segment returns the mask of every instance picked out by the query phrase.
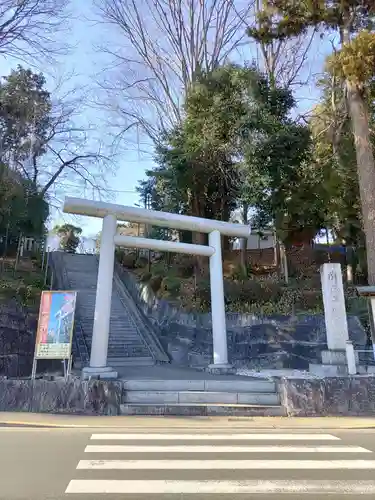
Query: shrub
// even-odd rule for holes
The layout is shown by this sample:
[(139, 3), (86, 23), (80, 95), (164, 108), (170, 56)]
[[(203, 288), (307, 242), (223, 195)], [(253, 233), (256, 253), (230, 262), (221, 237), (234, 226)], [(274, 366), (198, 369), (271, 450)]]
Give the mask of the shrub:
[(146, 267), (148, 264), (148, 260), (147, 258), (143, 256), (139, 256), (135, 263), (135, 267), (140, 269)]
[(164, 277), (161, 284), (161, 288), (163, 292), (167, 292), (170, 295), (174, 295), (174, 296), (178, 295), (181, 290), (181, 280), (176, 277), (171, 276), (168, 276)]
[(210, 283), (209, 279), (201, 278), (199, 278), (196, 283), (195, 296), (196, 300), (199, 302), (201, 309), (206, 309), (210, 307), (211, 302), (211, 298)]
[(134, 254), (124, 254), (122, 258), (121, 264), (125, 267), (130, 269), (134, 269), (135, 268), (136, 260), (136, 255)]
[(243, 291), (237, 282), (235, 282), (231, 280), (224, 280), (224, 294), (226, 303), (230, 304), (241, 300), (241, 295)]
[(248, 280), (241, 283), (232, 281), (226, 280), (224, 284), (225, 296), (227, 302), (230, 303), (238, 301), (245, 302), (258, 302), (261, 298), (261, 294), (262, 288), (260, 283), (254, 280)]
[(30, 305), (35, 304), (40, 300), (41, 290), (32, 286), (33, 285), (27, 285), (21, 284), (17, 289), (16, 293), (18, 298), (22, 304), (22, 305), (26, 306)]
[(41, 268), (42, 266), (42, 262), (43, 258), (41, 253), (37, 251), (38, 252), (33, 252), (30, 258), (32, 262), (33, 262), (36, 267)]
[(154, 275), (150, 277), (149, 284), (153, 292), (156, 293), (160, 290), (163, 279), (163, 277), (159, 275)]
[(116, 258), (117, 262), (122, 263), (124, 256), (127, 255), (124, 249), (122, 248), (118, 248), (118, 246), (115, 250), (115, 260)]
[(165, 276), (167, 270), (165, 265), (164, 261), (159, 261), (155, 263), (152, 263), (151, 270), (152, 274)]
[(25, 285), (29, 285), (35, 288), (42, 290), (44, 285), (44, 276), (40, 275), (32, 274), (28, 274), (24, 273), (24, 277), (23, 275), (22, 280), (25, 284)]
[(242, 281), (243, 281), (247, 280), (250, 273), (250, 267), (245, 268), (241, 265), (237, 265), (230, 269), (230, 276), (233, 280)]
[(323, 305), (323, 301), (322, 292), (319, 290), (301, 290), (299, 300), (296, 301), (296, 308), (307, 311), (316, 310), (322, 309)]
[(268, 282), (263, 282), (261, 285), (261, 290), (260, 292), (262, 301), (267, 302), (275, 302), (279, 300), (283, 292), (283, 288), (279, 283), (271, 282), (270, 282), (266, 281)]
[(149, 272), (144, 272), (140, 277), (140, 281), (144, 283), (146, 283), (150, 281), (152, 277), (152, 274)]
[(190, 261), (183, 262), (179, 264), (174, 268), (175, 270), (176, 276), (178, 276), (182, 278), (189, 278), (193, 276), (195, 268), (195, 264), (194, 260), (188, 260)]

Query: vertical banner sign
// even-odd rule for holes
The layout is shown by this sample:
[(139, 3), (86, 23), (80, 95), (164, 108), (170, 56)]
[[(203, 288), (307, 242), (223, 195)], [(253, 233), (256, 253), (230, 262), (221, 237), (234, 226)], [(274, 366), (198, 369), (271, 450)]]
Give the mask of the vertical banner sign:
[(38, 326), (34, 359), (70, 359), (72, 346), (72, 340), (74, 324), (74, 320), (77, 292), (73, 291), (43, 291), (41, 298)]

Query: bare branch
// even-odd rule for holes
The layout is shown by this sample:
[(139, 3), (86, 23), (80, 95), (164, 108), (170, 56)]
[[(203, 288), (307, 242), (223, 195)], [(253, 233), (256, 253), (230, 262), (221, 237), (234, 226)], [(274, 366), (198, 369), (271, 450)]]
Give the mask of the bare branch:
[(102, 140), (96, 127), (84, 121), (86, 106), (85, 98), (78, 93), (78, 89), (71, 89), (67, 92), (63, 92), (61, 81), (59, 82), (60, 96), (55, 96), (52, 100), (52, 106), (46, 131), (43, 130), (43, 136), (38, 136), (34, 130), (30, 139), (30, 152), (20, 159), (15, 158), (18, 169), (38, 186), (43, 194), (53, 191), (55, 196), (59, 188), (67, 183), (83, 189), (89, 187), (97, 193), (106, 192), (107, 182), (114, 170), (111, 154), (104, 154), (103, 150), (109, 150)]
[(70, 46), (66, 42), (57, 42), (56, 33), (62, 32), (69, 33), (69, 20), (71, 16), (67, 9), (70, 0), (1, 0), (0, 5), (0, 54), (13, 57), (19, 60), (26, 61), (31, 64), (41, 56), (50, 60), (58, 54), (65, 54)]
[[(312, 48), (317, 38), (318, 30), (314, 29), (307, 34), (283, 40), (276, 40), (269, 43), (258, 43), (262, 57), (263, 69), (268, 76), (272, 84), (278, 84), (288, 88), (291, 87), (306, 85), (311, 78), (311, 72), (309, 67), (312, 62), (310, 57)], [(255, 16), (257, 16), (264, 6), (262, 0), (256, 0), (255, 9)]]
[(98, 99), (120, 119), (117, 125), (121, 130), (128, 130), (133, 127), (144, 133), (153, 141), (157, 140), (160, 132), (168, 130), (182, 119), (183, 113), (182, 105), (188, 89), (201, 73), (210, 71), (225, 61), (232, 55), (245, 36), (245, 20), (250, 9), (249, 2), (245, 2), (245, 9), (238, 9), (240, 0), (95, 0), (100, 20), (105, 25), (109, 26), (111, 33), (116, 35), (119, 43), (99, 47), (110, 59), (109, 65), (100, 77), (100, 87), (105, 96)]

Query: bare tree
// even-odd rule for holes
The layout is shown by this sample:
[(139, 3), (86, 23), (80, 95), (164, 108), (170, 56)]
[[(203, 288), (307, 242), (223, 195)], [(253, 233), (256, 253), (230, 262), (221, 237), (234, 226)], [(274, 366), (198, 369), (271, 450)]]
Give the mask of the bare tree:
[(100, 48), (111, 58), (110, 67), (106, 69), (100, 84), (106, 95), (105, 106), (116, 112), (118, 119), (117, 125), (123, 133), (134, 126), (141, 132), (145, 132), (154, 142), (158, 139), (160, 131), (168, 130), (182, 118), (182, 105), (187, 90), (200, 74), (211, 70), (227, 60), (246, 39), (244, 20), (250, 10), (249, 1), (244, 1), (245, 8), (240, 8), (241, 0), (95, 0), (101, 22), (108, 25), (119, 41), (118, 45), (112, 43)]
[(107, 148), (99, 136), (95, 126), (83, 122), (83, 118), (87, 110), (85, 100), (80, 96), (76, 96), (76, 91), (72, 90), (58, 98), (52, 99), (52, 105), (46, 132), (41, 136), (33, 132), (29, 140), (30, 147), (29, 154), (19, 160), (15, 159), (19, 170), (35, 185), (39, 186), (40, 191), (43, 195), (48, 192), (49, 196), (58, 198), (61, 190), (66, 191), (67, 187), (72, 191), (90, 190), (92, 195), (102, 192), (106, 187), (106, 180), (112, 173), (112, 158), (104, 153)]
[(64, 41), (57, 42), (56, 33), (63, 31), (68, 31), (70, 14), (67, 9), (71, 0), (1, 0), (0, 5), (0, 54), (31, 62), (31, 60), (40, 56), (51, 58), (52, 56), (67, 50), (68, 46), (66, 42), (67, 36)]
[[(311, 67), (312, 63), (311, 50), (317, 40), (317, 31), (313, 29), (306, 37), (306, 34), (287, 39), (273, 40), (267, 43), (258, 42), (257, 46), (258, 50), (258, 62), (261, 68), (267, 75), (272, 85), (278, 84), (287, 88), (306, 85), (309, 81), (311, 77)], [(255, 0), (255, 16), (262, 12), (264, 8), (262, 0)]]
[(46, 88), (46, 81), (42, 73), (36, 73), (29, 69), (19, 66), (0, 82), (0, 131), (1, 141), (0, 160), (19, 173), (43, 194), (56, 194), (59, 188), (74, 187), (75, 191), (89, 188), (95, 195), (106, 186), (105, 178), (111, 174), (112, 166), (111, 158), (103, 152), (111, 150), (105, 146), (105, 138), (101, 136), (96, 124), (90, 123), (90, 115), (87, 103), (89, 92), (89, 86), (71, 87), (72, 74), (61, 75), (55, 82), (54, 88), (49, 92)]

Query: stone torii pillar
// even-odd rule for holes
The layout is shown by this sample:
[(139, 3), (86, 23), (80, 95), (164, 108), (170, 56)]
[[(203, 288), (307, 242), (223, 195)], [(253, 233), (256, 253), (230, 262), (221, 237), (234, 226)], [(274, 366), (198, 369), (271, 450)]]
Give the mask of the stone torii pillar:
[[(94, 323), (90, 362), (90, 366), (83, 370), (83, 377), (98, 376), (105, 378), (112, 378), (118, 376), (112, 368), (107, 366), (107, 357), (110, 321), (112, 288), (114, 269), (115, 246), (123, 246), (129, 248), (144, 248), (168, 252), (184, 253), (209, 257), (211, 293), (213, 345), (213, 364), (208, 368), (212, 371), (219, 372), (228, 372), (232, 368), (228, 363), (228, 356), (223, 278), (221, 242), (221, 235), (233, 237), (248, 238), (250, 234), (250, 227), (244, 225), (150, 210), (136, 207), (130, 207), (89, 200), (70, 198), (65, 198), (64, 212), (79, 215), (84, 215), (103, 218)], [(205, 233), (209, 235), (209, 246), (117, 235), (117, 221), (126, 221), (182, 230)]]
[(107, 365), (107, 359), (110, 325), (112, 292), (115, 254), (115, 245), (114, 240), (117, 230), (117, 220), (114, 214), (108, 214), (103, 219), (101, 238), (100, 253), (97, 284), (93, 332), (90, 359), (90, 366), (83, 368), (83, 377), (88, 378), (92, 376), (99, 376), (102, 378), (117, 378), (117, 372)]

